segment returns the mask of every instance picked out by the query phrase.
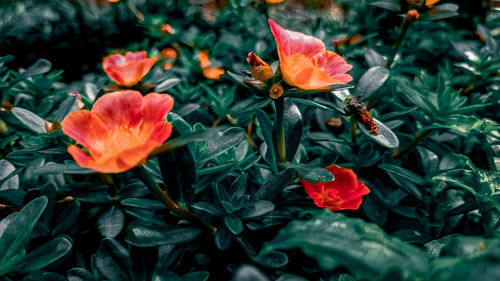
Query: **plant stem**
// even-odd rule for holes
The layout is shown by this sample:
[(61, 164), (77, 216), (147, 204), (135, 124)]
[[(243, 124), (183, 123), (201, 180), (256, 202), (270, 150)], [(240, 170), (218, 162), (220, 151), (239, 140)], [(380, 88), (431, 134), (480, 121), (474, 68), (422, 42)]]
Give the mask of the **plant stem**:
[(281, 97), (279, 98), (274, 100), (276, 109), (276, 132), (277, 144), (278, 160), (281, 164), (287, 162), (286, 155), (285, 131), (284, 108), (284, 99), (285, 98)]
[(411, 143), (403, 149), (399, 149), (393, 152), (392, 155), (395, 158), (399, 157), (403, 154), (407, 152), (417, 145), (430, 131), (431, 130), (427, 130), (427, 131), (422, 132), (415, 136), (412, 142), (413, 143)]
[(351, 125), (351, 142), (354, 144), (356, 144), (356, 135), (357, 125), (355, 121), (355, 118), (352, 116), (350, 121)]
[(162, 190), (158, 184), (154, 180), (151, 176), (149, 172), (142, 166), (138, 166), (132, 170), (151, 191), (168, 209), (177, 215), (181, 218), (189, 221), (194, 224), (200, 225), (206, 228), (212, 235), (216, 233), (217, 229), (207, 222), (203, 221), (194, 215), (187, 209), (183, 207), (178, 204), (168, 195), (166, 191)]
[(387, 69), (391, 68), (393, 62), (395, 58), (398, 53), (403, 41), (406, 34), (409, 28), (411, 21), (410, 21), (405, 18), (403, 21), (402, 26), (400, 30), (400, 33), (394, 46), (394, 53), (393, 55), (387, 63), (386, 66)]

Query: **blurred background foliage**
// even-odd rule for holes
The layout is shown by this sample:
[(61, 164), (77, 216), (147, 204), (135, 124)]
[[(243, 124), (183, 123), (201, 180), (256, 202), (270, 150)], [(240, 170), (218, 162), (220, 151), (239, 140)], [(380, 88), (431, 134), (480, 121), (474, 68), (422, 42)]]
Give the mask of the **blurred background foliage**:
[[(500, 227), (500, 145), (499, 120), (500, 91), (499, 60), (500, 14), (497, 1), (476, 0), (440, 1), (441, 12), (432, 13), (423, 8), (420, 19), (412, 23), (390, 69), (384, 67), (391, 58), (407, 8), (406, 1), (340, 1), (286, 0), (278, 5), (256, 0), (188, 0), (184, 1), (132, 0), (115, 3), (100, 0), (0, 1), (0, 88), (2, 103), (0, 114), (0, 279), (11, 280), (289, 280), (500, 280)], [(168, 189), (171, 196), (219, 229), (214, 237), (171, 214), (150, 192), (137, 171), (117, 174), (108, 179), (76, 165), (65, 149), (72, 141), (60, 131), (48, 132), (44, 121), (61, 122), (68, 113), (79, 108), (77, 91), (86, 110), (104, 93), (110, 81), (101, 68), (102, 58), (110, 53), (142, 50), (161, 58), (143, 82), (175, 97), (175, 108), (167, 117), (175, 127), (174, 135), (194, 139), (193, 132), (201, 133), (207, 142), (196, 142), (162, 155), (144, 166), (155, 182)], [(275, 145), (266, 128), (272, 127), (272, 101), (265, 94), (243, 84), (247, 53), (253, 51), (276, 67), (278, 55), (266, 18), (272, 18), (286, 28), (316, 36), (354, 66), (351, 92), (371, 107), (371, 114), (397, 136), (400, 144), (395, 147), (353, 128), (336, 93), (313, 94), (295, 93), (287, 98), (287, 151), (292, 164), (278, 168), (269, 150)], [(371, 190), (360, 210), (335, 213), (317, 209), (298, 182), (298, 178), (321, 179), (323, 168), (334, 162), (353, 169)], [(218, 81), (205, 78), (197, 56), (206, 49), (213, 67), (223, 67), (227, 72)], [(164, 48), (173, 48), (178, 54), (172, 68), (162, 69), (169, 59), (160, 57)], [(170, 24), (176, 33), (161, 32), (162, 24)]]

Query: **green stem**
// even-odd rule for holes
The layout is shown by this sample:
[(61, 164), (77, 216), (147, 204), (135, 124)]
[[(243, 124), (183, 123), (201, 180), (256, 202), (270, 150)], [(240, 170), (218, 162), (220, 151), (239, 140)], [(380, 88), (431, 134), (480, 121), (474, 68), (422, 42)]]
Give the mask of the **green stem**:
[(277, 141), (278, 161), (281, 163), (287, 163), (286, 154), (285, 131), (284, 108), (284, 99), (285, 98), (281, 97), (280, 98), (273, 100), (275, 101), (276, 113), (276, 133)]
[(395, 158), (399, 157), (403, 154), (407, 152), (413, 148), (429, 133), (430, 133), (430, 130), (426, 130), (428, 131), (424, 131), (415, 136), (412, 142), (413, 143), (411, 143), (403, 149), (399, 149), (393, 152), (392, 155)]
[(351, 142), (354, 144), (356, 144), (356, 136), (357, 124), (353, 115), (350, 120), (351, 126)]
[(218, 230), (207, 222), (203, 221), (191, 213), (188, 209), (184, 208), (178, 204), (163, 190), (160, 187), (154, 180), (151, 176), (149, 172), (142, 166), (138, 166), (132, 170), (159, 200), (171, 211), (177, 215), (181, 218), (189, 221), (194, 224), (200, 225), (204, 227), (213, 235)]
[(391, 68), (393, 62), (395, 58), (398, 53), (403, 41), (406, 34), (408, 30), (411, 23), (411, 21), (410, 21), (405, 18), (403, 21), (402, 26), (400, 30), (400, 33), (394, 46), (394, 53), (393, 55), (387, 63), (386, 66), (387, 69)]

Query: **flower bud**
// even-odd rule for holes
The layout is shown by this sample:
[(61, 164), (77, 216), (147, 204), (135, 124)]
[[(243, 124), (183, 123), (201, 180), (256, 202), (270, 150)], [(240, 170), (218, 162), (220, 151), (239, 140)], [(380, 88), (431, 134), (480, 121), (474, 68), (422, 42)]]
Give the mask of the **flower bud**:
[(83, 101), (82, 100), (81, 96), (78, 92), (74, 91), (69, 94), (71, 96), (76, 96), (77, 100), (76, 101), (76, 105), (78, 109), (82, 109), (85, 105)]
[(170, 34), (174, 34), (176, 33), (174, 29), (168, 24), (164, 24), (161, 26), (161, 30), (163, 33)]
[(264, 61), (253, 52), (252, 52), (248, 54), (247, 61), (250, 65), (253, 77), (257, 80), (264, 82), (273, 77), (274, 75), (272, 68)]
[(411, 9), (413, 10), (409, 10), (406, 15), (406, 19), (412, 21), (418, 20), (417, 19), (419, 18), (419, 14), (417, 10), (415, 9)]
[(269, 91), (269, 96), (274, 99), (278, 99), (284, 93), (284, 89), (283, 88), (280, 84), (276, 83), (273, 83)]
[(11, 102), (6, 101), (2, 101), (1, 105), (1, 109), (0, 110), (5, 111), (12, 111), (10, 110), (14, 107)]
[(55, 121), (52, 123), (46, 120), (45, 121), (45, 125), (46, 131), (50, 133), (51, 132), (56, 131), (61, 129), (61, 124), (57, 121)]
[(332, 117), (325, 121), (325, 124), (328, 129), (335, 133), (341, 133), (343, 128), (343, 123), (341, 118), (334, 118)]

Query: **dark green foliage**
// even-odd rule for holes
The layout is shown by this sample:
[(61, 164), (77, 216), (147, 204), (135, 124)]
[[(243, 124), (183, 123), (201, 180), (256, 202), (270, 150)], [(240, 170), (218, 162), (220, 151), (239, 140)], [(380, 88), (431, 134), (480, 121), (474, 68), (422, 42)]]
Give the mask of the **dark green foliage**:
[[(336, 7), (323, 7), (328, 1), (288, 1), (274, 5), (255, 0), (227, 0), (225, 9), (205, 10), (202, 1), (124, 0), (117, 3), (63, 0), (47, 1), (25, 0), (0, 3), (0, 96), (3, 103), (0, 112), (0, 280), (45, 280), (49, 281), (142, 280), (195, 281), (216, 280), (255, 281), (458, 280), (500, 280), (500, 149), (499, 11), (488, 8), (488, 1), (442, 1), (433, 7), (418, 7), (420, 19), (402, 24), (409, 6), (406, 0), (336, 1)], [(164, 59), (159, 60), (137, 88), (147, 92), (169, 93), (176, 101), (166, 120), (174, 126), (172, 135), (146, 164), (122, 173), (105, 175), (79, 166), (67, 152), (67, 146), (76, 143), (60, 131), (47, 129), (46, 121), (56, 124), (81, 105), (73, 90), (79, 93), (85, 109), (89, 111), (96, 100), (107, 92), (112, 83), (100, 67), (102, 58), (110, 53), (145, 50), (156, 58), (166, 48), (175, 48), (179, 54), (172, 69), (162, 70)], [(346, 85), (336, 85), (332, 91), (300, 90), (282, 83), (279, 72), (262, 87), (249, 82), (247, 54), (253, 51), (277, 70), (279, 57), (266, 19), (270, 17), (286, 28), (315, 36), (353, 65), (353, 81)], [(299, 181), (318, 182), (336, 180), (325, 168), (333, 164), (352, 169), (371, 192), (365, 196), (359, 210), (330, 211), (317, 208)], [(199, 50), (208, 50), (211, 66), (227, 69), (219, 81), (204, 78), (198, 59)], [(279, 102), (283, 102), (286, 163), (279, 163), (277, 134)], [(373, 134), (350, 103), (355, 96), (369, 111), (380, 134)], [(163, 190), (190, 214), (175, 212), (161, 200)], [(285, 91), (279, 101), (269, 98), (268, 86), (280, 82)], [(162, 24), (169, 23), (177, 33), (168, 35), (159, 31)], [(360, 34), (360, 39), (334, 44), (345, 37)]]

